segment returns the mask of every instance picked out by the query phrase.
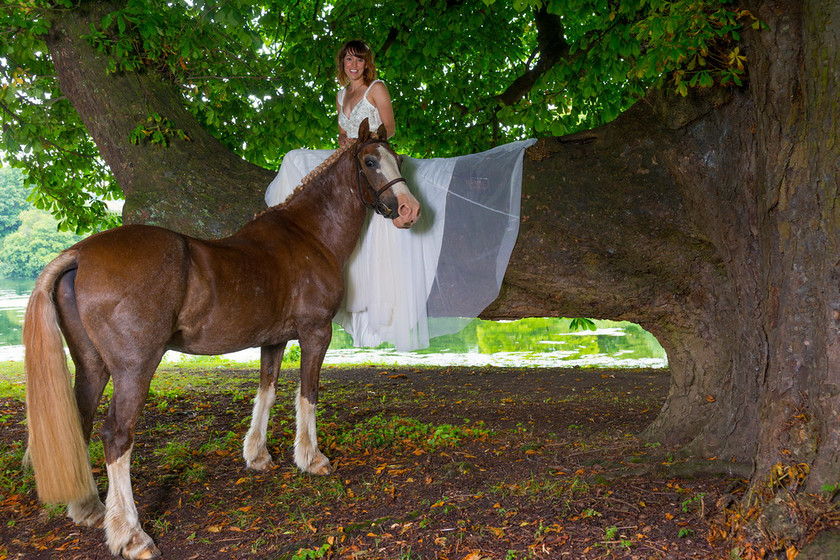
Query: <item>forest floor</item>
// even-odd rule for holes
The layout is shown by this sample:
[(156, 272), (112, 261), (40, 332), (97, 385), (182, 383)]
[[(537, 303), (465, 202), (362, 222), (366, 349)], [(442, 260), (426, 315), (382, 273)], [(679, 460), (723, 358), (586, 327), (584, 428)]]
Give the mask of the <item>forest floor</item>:
[[(737, 476), (702, 474), (704, 458), (680, 458), (656, 443), (645, 442), (637, 436), (656, 416), (669, 389), (668, 371), (579, 369), (324, 367), (319, 408), (319, 444), (337, 469), (326, 478), (300, 473), (291, 463), (297, 371), (283, 369), (269, 430), (269, 448), (277, 464), (267, 472), (247, 471), (240, 453), (259, 372), (237, 366), (167, 367), (158, 372), (137, 431), (131, 473), (141, 522), (167, 559), (447, 559), (470, 560), (542, 558), (692, 559), (730, 558), (734, 550), (722, 541), (722, 511), (737, 498), (744, 484)], [(39, 506), (30, 473), (20, 469), (26, 431), (21, 381), (0, 377), (0, 410), (0, 559), (110, 559), (101, 530), (73, 526), (60, 508)], [(96, 437), (90, 451), (103, 499), (107, 486), (101, 445)]]

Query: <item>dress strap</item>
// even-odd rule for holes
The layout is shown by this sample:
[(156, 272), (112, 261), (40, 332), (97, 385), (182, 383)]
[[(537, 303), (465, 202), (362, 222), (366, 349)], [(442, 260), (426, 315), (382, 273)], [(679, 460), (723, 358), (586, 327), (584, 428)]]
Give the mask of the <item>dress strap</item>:
[[(343, 87), (338, 90), (337, 95), (337, 101), (339, 105), (343, 108), (344, 100), (347, 89)], [(371, 82), (362, 97), (363, 100), (367, 100), (367, 97), (373, 85), (378, 82), (385, 84), (382, 80), (378, 79)]]
[(367, 99), (367, 96), (370, 90), (376, 82), (383, 83), (384, 86), (384, 82), (381, 82), (383, 81), (378, 79), (371, 82), (371, 83), (368, 87), (363, 97), (365, 99)]

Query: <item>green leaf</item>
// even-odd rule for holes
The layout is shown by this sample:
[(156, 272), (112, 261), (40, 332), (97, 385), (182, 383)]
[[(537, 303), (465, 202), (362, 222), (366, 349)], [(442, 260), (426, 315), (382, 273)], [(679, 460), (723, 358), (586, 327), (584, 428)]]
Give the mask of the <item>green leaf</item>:
[[(119, 76), (139, 72), (156, 77), (161, 87), (179, 87), (184, 106), (207, 131), (231, 150), (257, 165), (275, 169), (286, 150), (299, 147), (326, 148), (336, 144), (334, 57), (343, 37), (364, 37), (377, 51), (376, 63), (393, 97), (398, 129), (393, 143), (404, 153), (426, 157), (478, 151), (534, 133), (560, 135), (603, 124), (634, 104), (649, 87), (671, 86), (681, 95), (688, 95), (689, 81), (697, 87), (741, 84), (743, 54), (730, 61), (740, 30), (761, 24), (748, 12), (716, 0), (620, 2), (565, 0), (466, 1), (462, 2), (390, 0), (386, 11), (374, 0), (298, 1), (157, 2), (150, 0), (127, 0), (86, 28), (88, 40), (103, 58), (103, 70)], [(0, 68), (9, 77), (20, 67), (26, 72), (25, 84), (6, 83), (0, 97), (10, 110), (0, 113), (0, 147), (14, 164), (31, 171), (30, 185), (44, 193), (44, 201), (72, 228), (109, 220), (91, 201), (100, 196), (119, 196), (121, 192), (72, 106), (60, 90), (43, 36), (63, 13), (0, 11), (0, 24), (14, 40), (1, 43)], [(536, 85), (509, 105), (500, 106), (497, 98), (541, 59), (534, 9), (543, 6), (560, 21), (570, 54), (541, 76)], [(161, 119), (129, 132), (128, 142), (165, 144), (173, 138), (188, 139), (183, 131)], [(686, 78), (689, 63), (706, 72)], [(81, 9), (76, 1), (60, 0), (67, 10)], [(149, 106), (148, 111), (165, 115), (172, 109)], [(32, 123), (33, 130), (22, 131), (19, 122)], [(440, 130), (458, 131), (457, 141)]]
[(586, 318), (574, 318), (570, 320), (569, 330), (573, 332), (581, 330), (589, 330), (593, 331), (597, 330), (597, 327), (593, 320)]

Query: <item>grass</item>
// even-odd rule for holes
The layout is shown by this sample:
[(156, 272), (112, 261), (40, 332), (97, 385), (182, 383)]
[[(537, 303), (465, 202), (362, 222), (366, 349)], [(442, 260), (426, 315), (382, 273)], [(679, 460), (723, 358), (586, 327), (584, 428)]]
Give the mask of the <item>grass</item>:
[[(251, 399), (256, 390), (259, 377), (259, 362), (237, 362), (218, 356), (187, 356), (176, 362), (166, 361), (162, 362), (152, 380), (149, 395), (150, 400), (155, 400), (157, 407), (163, 401), (183, 398), (185, 390), (221, 390), (241, 391), (244, 384), (250, 389), (251, 395), (242, 395), (242, 399)], [(23, 361), (0, 361), (0, 398), (11, 398), (23, 402), (25, 398), (25, 376)], [(233, 387), (219, 387), (218, 371), (223, 369), (236, 372), (240, 372)], [(299, 367), (299, 362), (288, 362), (284, 359), (284, 367)], [(111, 388), (109, 383), (103, 398), (110, 398)], [(72, 361), (67, 360), (72, 373), (74, 369)]]
[(25, 494), (34, 488), (34, 480), (31, 470), (23, 466), (23, 461), (25, 450), (25, 442), (14, 442), (10, 444), (0, 444), (0, 493), (9, 496)]
[(188, 444), (178, 441), (169, 441), (163, 448), (154, 450), (154, 454), (159, 458), (158, 464), (160, 468), (172, 472), (179, 472), (183, 471), (192, 465), (193, 460), (192, 458), (193, 454)]
[(335, 442), (339, 445), (356, 447), (364, 450), (385, 449), (397, 446), (410, 446), (433, 451), (443, 446), (456, 447), (466, 439), (480, 439), (490, 435), (490, 431), (479, 425), (475, 426), (443, 424), (438, 425), (422, 422), (417, 419), (393, 415), (388, 416), (380, 413), (359, 422), (335, 436)]
[(197, 450), (200, 454), (205, 456), (214, 454), (219, 455), (227, 455), (238, 452), (242, 444), (241, 439), (234, 431), (228, 431), (220, 435), (211, 435), (210, 439)]
[(0, 361), (0, 397), (11, 398), (18, 400), (22, 402), (25, 400), (25, 378), (23, 362)]
[[(463, 558), (480, 549), (493, 558), (551, 558), (558, 551), (569, 550), (573, 558), (623, 557), (627, 550), (645, 557), (645, 546), (657, 539), (705, 544), (703, 509), (713, 507), (715, 493), (691, 482), (665, 488), (644, 480), (633, 486), (613, 483), (602, 474), (619, 460), (667, 451), (628, 436), (628, 427), (598, 428), (599, 406), (619, 404), (619, 393), (591, 391), (546, 400), (544, 394), (517, 395), (518, 381), (504, 394), (492, 384), (479, 391), (479, 374), (436, 371), (440, 384), (411, 385), (428, 372), (406, 368), (404, 374), (352, 367), (368, 377), (362, 382), (327, 374), (322, 381), (322, 400), (318, 410), (320, 445), (338, 468), (332, 476), (318, 477), (299, 472), (290, 463), (297, 375), (283, 371), (269, 425), (268, 448), (276, 463), (268, 472), (245, 471), (241, 453), (259, 375), (256, 364), (246, 365), (201, 357), (162, 365), (156, 375), (140, 422), (132, 465), (138, 508), (144, 524), (170, 558), (208, 557), (303, 558)], [(17, 513), (21, 508), (10, 503), (7, 516), (12, 524), (32, 523), (43, 508), (35, 503), (31, 477), (21, 470), (22, 443), (0, 446), (0, 495), (24, 495), (29, 518)], [(48, 548), (82, 537), (84, 547), (102, 546), (97, 533), (72, 533), (57, 514), (51, 529), (37, 528), (39, 536), (55, 530)], [(0, 408), (0, 424), (23, 434), (20, 403), (10, 403), (6, 414)], [(0, 381), (22, 388), (22, 364), (0, 366)], [(98, 482), (105, 482), (101, 444), (95, 436), (90, 452)], [(640, 510), (668, 527), (644, 532), (637, 516)], [(611, 421), (635, 421), (631, 412), (618, 407), (606, 409)], [(27, 541), (18, 535), (7, 556), (19, 555)], [(0, 386), (0, 396), (19, 400), (23, 393)], [(653, 396), (644, 402), (632, 401), (632, 406), (654, 408)], [(96, 419), (100, 423), (107, 399)], [(662, 498), (675, 494), (670, 504)]]

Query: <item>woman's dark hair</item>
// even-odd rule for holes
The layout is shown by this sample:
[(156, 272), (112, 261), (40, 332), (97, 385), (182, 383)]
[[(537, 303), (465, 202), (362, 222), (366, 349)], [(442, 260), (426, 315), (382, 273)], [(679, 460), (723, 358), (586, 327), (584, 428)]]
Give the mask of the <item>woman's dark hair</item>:
[(363, 79), (365, 84), (369, 84), (375, 80), (377, 75), (373, 54), (370, 48), (363, 41), (357, 40), (353, 40), (345, 43), (339, 52), (336, 59), (337, 73), (338, 82), (343, 86), (347, 86), (351, 82), (345, 71), (343, 61), (347, 54), (362, 58), (365, 62), (365, 68), (363, 72)]

